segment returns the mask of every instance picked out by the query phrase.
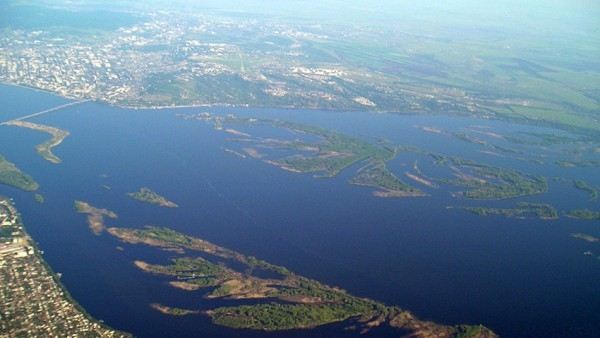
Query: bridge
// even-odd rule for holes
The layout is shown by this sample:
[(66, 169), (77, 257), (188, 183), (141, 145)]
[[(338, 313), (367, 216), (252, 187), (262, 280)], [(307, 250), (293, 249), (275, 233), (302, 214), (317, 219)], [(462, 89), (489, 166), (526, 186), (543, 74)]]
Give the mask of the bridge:
[(89, 100), (76, 101), (68, 103), (58, 106), (51, 108), (38, 112), (24, 116), (13, 119), (0, 123), (0, 125), (6, 125), (9, 123), (7, 122), (16, 121), (20, 121), (32, 118), (38, 116), (46, 114), (62, 109), (72, 106), (80, 104), (91, 101), (91, 100), (87, 99)]

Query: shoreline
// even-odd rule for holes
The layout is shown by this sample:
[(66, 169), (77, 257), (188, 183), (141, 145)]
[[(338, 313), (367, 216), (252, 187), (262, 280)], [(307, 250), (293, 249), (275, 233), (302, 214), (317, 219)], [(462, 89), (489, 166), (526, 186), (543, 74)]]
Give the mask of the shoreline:
[(54, 271), (47, 261), (43, 258), (43, 252), (36, 241), (31, 236), (27, 231), (25, 225), (22, 220), (21, 214), (16, 207), (12, 198), (0, 195), (0, 204), (6, 205), (9, 210), (16, 218), (16, 225), (20, 227), (19, 232), (22, 234), (20, 235), (32, 249), (31, 258), (41, 265), (61, 293), (61, 297), (69, 304), (72, 305), (74, 310), (79, 312), (83, 317), (93, 325), (97, 325), (103, 330), (108, 331), (103, 336), (102, 332), (95, 332), (101, 336), (114, 337), (133, 337), (131, 334), (115, 329), (107, 325), (103, 320), (94, 318), (80, 303), (75, 300), (66, 287), (61, 281), (61, 278), (58, 273)]
[(554, 128), (573, 133), (586, 137), (593, 136), (597, 136), (597, 131), (593, 129), (587, 129), (558, 123), (554, 122), (524, 117), (520, 118), (515, 116), (506, 116), (495, 114), (476, 115), (472, 113), (456, 113), (450, 114), (442, 112), (429, 112), (399, 111), (384, 109), (369, 109), (373, 107), (367, 107), (351, 109), (315, 107), (277, 106), (266, 106), (246, 104), (216, 103), (191, 104), (179, 105), (161, 105), (149, 106), (120, 104), (102, 99), (79, 97), (64, 95), (45, 89), (20, 84), (4, 82), (0, 82), (3, 85), (17, 87), (31, 90), (52, 95), (63, 99), (77, 101), (84, 101), (103, 104), (113, 107), (130, 110), (152, 110), (208, 108), (238, 108), (261, 109), (301, 110), (314, 111), (319, 111), (333, 113), (360, 112), (364, 112), (372, 114), (384, 114), (418, 116), (440, 116), (464, 118), (470, 118), (480, 120), (494, 120), (525, 125), (547, 128)]

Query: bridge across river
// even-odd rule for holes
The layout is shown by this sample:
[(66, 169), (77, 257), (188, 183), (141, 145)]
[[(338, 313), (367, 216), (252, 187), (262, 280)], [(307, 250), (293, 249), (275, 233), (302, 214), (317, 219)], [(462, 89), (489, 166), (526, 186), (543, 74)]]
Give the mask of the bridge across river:
[(24, 116), (13, 119), (0, 123), (0, 125), (6, 125), (11, 121), (20, 121), (32, 118), (38, 116), (53, 112), (61, 109), (80, 104), (91, 101), (92, 100), (86, 100), (70, 102), (59, 106), (54, 107), (38, 112)]

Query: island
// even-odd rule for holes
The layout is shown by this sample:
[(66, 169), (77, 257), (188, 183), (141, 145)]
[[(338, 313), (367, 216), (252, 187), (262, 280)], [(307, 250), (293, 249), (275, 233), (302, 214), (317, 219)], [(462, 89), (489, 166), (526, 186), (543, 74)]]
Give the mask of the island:
[(38, 189), (39, 185), (32, 177), (25, 173), (20, 170), (14, 163), (10, 162), (0, 155), (0, 184), (4, 184), (26, 191), (34, 191)]
[(45, 200), (44, 196), (38, 193), (37, 192), (34, 196), (35, 201), (40, 204), (42, 204), (46, 201)]
[(53, 148), (61, 144), (70, 134), (69, 132), (55, 127), (18, 120), (7, 121), (5, 125), (10, 125), (34, 130), (48, 133), (53, 137), (43, 143), (36, 146), (36, 150), (43, 158), (52, 163), (56, 164), (61, 163), (61, 159), (52, 152)]
[[(231, 300), (244, 300), (243, 304), (228, 306), (219, 305), (215, 308), (200, 312), (212, 319), (213, 323), (231, 328), (273, 331), (296, 329), (307, 329), (337, 322), (345, 322), (364, 332), (379, 326), (386, 325), (403, 333), (416, 337), (497, 337), (492, 331), (480, 325), (474, 326), (463, 325), (449, 326), (421, 320), (410, 312), (395, 306), (389, 306), (373, 300), (352, 295), (340, 288), (326, 285), (314, 280), (296, 274), (283, 267), (222, 247), (202, 239), (186, 235), (165, 227), (147, 226), (143, 228), (107, 228), (108, 233), (128, 244), (142, 244), (179, 253), (169, 264), (154, 264), (141, 261), (134, 262), (137, 267), (149, 273), (172, 278), (170, 286), (191, 291), (207, 288), (206, 299), (220, 299), (219, 304)], [(152, 307), (165, 314), (191, 314), (193, 310), (184, 310), (156, 304)]]
[(572, 218), (580, 219), (585, 220), (600, 220), (600, 211), (595, 211), (587, 209), (576, 209), (568, 212), (567, 215), (568, 216)]
[(425, 179), (425, 175), (413, 166), (418, 175), (409, 172), (405, 175), (412, 180), (431, 188), (436, 188), (441, 184), (463, 187), (468, 189), (455, 194), (469, 199), (488, 200), (496, 200), (527, 196), (545, 193), (548, 189), (547, 180), (541, 176), (522, 173), (516, 170), (501, 168), (457, 157), (429, 151), (411, 146), (395, 145), (386, 140), (370, 142), (334, 131), (314, 126), (275, 119), (269, 119), (238, 117), (232, 114), (225, 116), (202, 113), (198, 114), (178, 114), (178, 117), (188, 120), (196, 120), (213, 123), (216, 130), (223, 130), (224, 126), (235, 125), (247, 127), (272, 127), (289, 133), (294, 138), (281, 138), (250, 136), (245, 135), (227, 140), (243, 145), (239, 151), (227, 148), (229, 152), (243, 153), (244, 149), (262, 149), (260, 156), (249, 155), (266, 163), (294, 173), (312, 173), (315, 177), (324, 178), (333, 177), (357, 164), (361, 167), (348, 183), (374, 188), (373, 194), (378, 197), (415, 197), (428, 196), (425, 192), (404, 182), (388, 168), (387, 164), (401, 153), (413, 153), (429, 156), (435, 165), (447, 167), (455, 178), (451, 179)]
[(554, 163), (562, 167), (569, 168), (577, 168), (596, 167), (600, 167), (600, 160), (558, 160)]
[(598, 199), (598, 189), (595, 188), (591, 186), (586, 182), (582, 180), (574, 180), (573, 183), (574, 187), (579, 190), (586, 192), (589, 196), (590, 197), (590, 201), (594, 201)]
[(385, 162), (378, 160), (373, 160), (368, 163), (358, 171), (357, 175), (350, 180), (351, 184), (376, 188), (377, 190), (373, 192), (374, 195), (380, 197), (415, 197), (428, 196), (424, 192), (405, 183), (390, 171), (386, 167)]
[(195, 314), (199, 314), (200, 312), (201, 311), (194, 310), (190, 310), (179, 308), (170, 307), (168, 306), (157, 303), (151, 303), (150, 307), (164, 314), (176, 316), (182, 316)]
[(543, 177), (535, 175), (528, 175), (515, 170), (496, 167), (461, 158), (435, 153), (429, 153), (437, 166), (448, 166), (452, 171), (456, 179), (439, 179), (440, 182), (456, 186), (468, 188), (468, 190), (459, 192), (457, 195), (470, 199), (487, 200), (496, 200), (535, 195), (547, 192), (548, 188), (547, 180)]
[(543, 204), (523, 202), (518, 202), (515, 208), (503, 208), (481, 207), (466, 207), (464, 209), (473, 213), (481, 216), (496, 215), (500, 215), (511, 218), (515, 217), (517, 218), (536, 217), (541, 219), (550, 220), (557, 219), (559, 218), (557, 210), (549, 204)]
[(9, 199), (0, 196), (0, 337), (94, 337), (111, 338), (132, 337), (125, 333), (113, 330), (90, 316), (70, 295), (60, 282), (59, 277), (54, 274), (43, 258), (35, 243), (27, 233), (19, 217), (16, 209)]
[(600, 238), (588, 234), (580, 233), (572, 233), (570, 236), (573, 238), (578, 239), (592, 243), (599, 242), (600, 240)]
[(90, 229), (94, 234), (99, 235), (104, 231), (105, 227), (104, 221), (104, 217), (108, 217), (110, 218), (115, 219), (119, 216), (117, 214), (109, 210), (105, 209), (96, 208), (85, 202), (76, 200), (74, 203), (74, 208), (78, 213), (87, 214), (87, 222)]
[[(236, 133), (238, 137), (229, 141), (245, 144), (250, 144), (254, 147), (244, 147), (238, 151), (230, 149), (225, 151), (241, 154), (246, 154), (250, 157), (293, 173), (309, 173), (318, 178), (329, 178), (334, 177), (356, 164), (362, 164), (361, 168), (349, 182), (354, 185), (374, 188), (373, 196), (382, 197), (412, 197), (427, 196), (424, 192), (404, 182), (386, 167), (386, 163), (395, 158), (400, 148), (385, 142), (373, 143), (330, 130), (314, 126), (274, 119), (242, 118), (231, 115), (225, 116), (211, 115), (207, 113), (192, 115), (180, 115), (181, 118), (188, 120), (198, 120), (212, 122), (217, 130), (223, 130), (223, 125), (266, 126), (285, 131), (303, 137), (294, 139), (254, 137), (247, 133)], [(266, 151), (271, 150), (285, 150), (293, 153), (282, 157), (271, 157), (264, 152), (260, 152), (255, 148), (260, 148)]]
[(173, 202), (168, 200), (164, 197), (158, 194), (147, 187), (143, 187), (137, 192), (128, 193), (127, 195), (139, 201), (157, 205), (163, 207), (172, 208), (176, 208), (179, 206)]

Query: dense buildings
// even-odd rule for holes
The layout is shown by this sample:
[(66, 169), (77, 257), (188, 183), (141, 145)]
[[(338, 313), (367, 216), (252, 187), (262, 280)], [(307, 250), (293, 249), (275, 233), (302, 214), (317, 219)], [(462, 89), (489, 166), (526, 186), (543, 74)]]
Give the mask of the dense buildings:
[(92, 318), (87, 314), (72, 300), (59, 283), (56, 276), (51, 272), (20, 222), (17, 211), (8, 199), (0, 198), (0, 337), (49, 337), (53, 336), (70, 337), (124, 337), (128, 335), (110, 329)]

